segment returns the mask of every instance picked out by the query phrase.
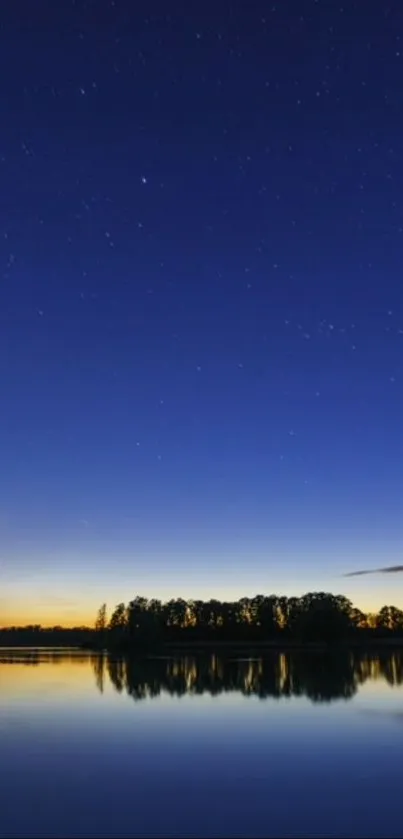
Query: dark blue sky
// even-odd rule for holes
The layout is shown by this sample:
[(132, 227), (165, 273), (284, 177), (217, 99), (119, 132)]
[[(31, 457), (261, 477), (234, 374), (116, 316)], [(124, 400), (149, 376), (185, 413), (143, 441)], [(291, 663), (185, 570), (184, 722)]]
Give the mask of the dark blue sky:
[(237, 596), (264, 591), (299, 593), (309, 588), (341, 591), (368, 609), (391, 600), (402, 607), (400, 577), (342, 579), (345, 572), (401, 562), (402, 533), (403, 171), (403, 8), (396, 2), (316, 1), (188, 3), (180, 2), (58, 2), (7, 0), (2, 5), (0, 96), (1, 415), (0, 547), (3, 620), (90, 617), (99, 600), (113, 603), (136, 595)]

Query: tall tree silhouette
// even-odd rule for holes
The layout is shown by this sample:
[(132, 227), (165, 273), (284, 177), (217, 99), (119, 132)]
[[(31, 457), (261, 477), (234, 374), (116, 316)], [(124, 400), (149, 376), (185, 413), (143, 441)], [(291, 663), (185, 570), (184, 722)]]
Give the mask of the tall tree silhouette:
[(105, 632), (107, 625), (107, 608), (106, 603), (103, 603), (98, 610), (96, 619), (95, 624), (95, 631), (103, 635)]

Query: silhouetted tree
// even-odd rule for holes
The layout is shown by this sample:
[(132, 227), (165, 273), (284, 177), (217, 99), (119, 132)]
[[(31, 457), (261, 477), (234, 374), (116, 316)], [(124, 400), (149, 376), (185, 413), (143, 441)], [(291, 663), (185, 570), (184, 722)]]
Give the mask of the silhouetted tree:
[(383, 606), (376, 617), (376, 628), (384, 632), (403, 633), (403, 611), (400, 610), (393, 606)]
[(128, 624), (127, 617), (127, 612), (125, 604), (121, 601), (115, 608), (111, 616), (108, 627), (112, 644), (123, 644), (126, 640)]
[(293, 624), (293, 628), (299, 638), (305, 641), (323, 641), (328, 643), (343, 639), (347, 637), (352, 627), (351, 613), (352, 605), (347, 598), (326, 593), (321, 592), (317, 593), (310, 593), (301, 598)]
[(95, 630), (99, 633), (103, 635), (106, 629), (107, 625), (107, 607), (105, 602), (100, 607), (98, 611), (95, 623)]

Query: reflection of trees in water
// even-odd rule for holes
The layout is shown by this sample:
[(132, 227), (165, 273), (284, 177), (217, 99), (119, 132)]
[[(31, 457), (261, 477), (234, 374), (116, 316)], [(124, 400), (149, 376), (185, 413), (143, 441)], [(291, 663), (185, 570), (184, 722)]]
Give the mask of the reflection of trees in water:
[(100, 693), (104, 693), (105, 673), (105, 659), (104, 655), (91, 655), (91, 661), (94, 673), (96, 685)]
[(345, 650), (332, 653), (298, 652), (271, 653), (259, 658), (230, 658), (220, 654), (180, 655), (163, 658), (129, 658), (55, 650), (14, 650), (0, 650), (0, 664), (22, 664), (36, 666), (42, 663), (62, 664), (67, 662), (87, 664), (90, 660), (98, 690), (102, 693), (107, 679), (119, 693), (124, 691), (135, 700), (155, 697), (164, 692), (174, 696), (209, 694), (215, 696), (227, 692), (238, 692), (246, 696), (281, 698), (305, 696), (315, 702), (326, 702), (337, 699), (350, 699), (367, 680), (381, 680), (392, 686), (403, 685), (403, 650), (385, 651), (379, 654)]
[(107, 656), (107, 669), (110, 680), (113, 685), (120, 694), (127, 685), (126, 672), (125, 663), (123, 659), (114, 659)]
[(398, 686), (403, 684), (403, 652), (393, 652), (378, 656), (372, 656), (368, 654), (357, 656), (355, 667), (356, 669), (358, 682), (362, 685), (367, 679), (376, 680), (382, 679), (392, 686)]
[(147, 659), (106, 657), (106, 665), (110, 680), (118, 692), (126, 691), (135, 701), (157, 696), (164, 692), (174, 696), (209, 694), (213, 696), (226, 692), (239, 692), (246, 696), (256, 696), (260, 698), (306, 696), (314, 702), (327, 702), (337, 699), (347, 700), (353, 697), (359, 686), (369, 679), (383, 679), (391, 685), (403, 684), (403, 653), (395, 652), (379, 656), (346, 651), (332, 654), (287, 652), (254, 659), (229, 659), (214, 654), (197, 656), (186, 655), (169, 658), (152, 658)]

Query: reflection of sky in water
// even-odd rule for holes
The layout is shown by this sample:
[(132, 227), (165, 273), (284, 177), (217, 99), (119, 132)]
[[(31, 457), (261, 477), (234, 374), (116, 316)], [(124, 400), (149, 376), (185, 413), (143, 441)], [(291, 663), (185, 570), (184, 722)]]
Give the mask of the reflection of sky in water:
[(403, 721), (397, 721), (396, 712), (403, 707), (403, 685), (392, 688), (375, 670), (376, 679), (367, 679), (352, 699), (315, 703), (305, 696), (261, 699), (234, 691), (218, 694), (172, 696), (165, 692), (154, 698), (134, 701), (125, 688), (118, 694), (105, 669), (102, 694), (96, 686), (96, 667), (84, 658), (36, 665), (0, 664), (0, 730), (2, 763), (8, 768), (0, 789), (0, 836), (74, 836), (197, 835), (245, 836), (323, 834), (365, 836), (401, 836), (400, 797), (400, 771), (403, 742)]

